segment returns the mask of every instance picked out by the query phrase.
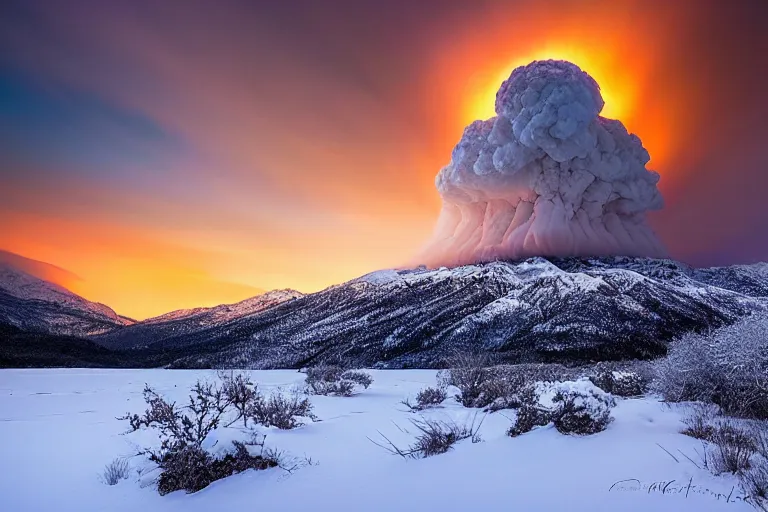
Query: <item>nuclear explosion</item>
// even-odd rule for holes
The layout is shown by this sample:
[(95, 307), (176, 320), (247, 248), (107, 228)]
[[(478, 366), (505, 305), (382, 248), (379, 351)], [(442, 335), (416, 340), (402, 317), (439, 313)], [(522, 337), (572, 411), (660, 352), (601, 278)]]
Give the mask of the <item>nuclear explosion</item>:
[(647, 223), (646, 212), (662, 208), (664, 202), (657, 188), (659, 175), (645, 167), (651, 158), (637, 136), (628, 132), (622, 122), (599, 116), (604, 105), (599, 86), (592, 77), (570, 62), (549, 60), (535, 62), (515, 69), (497, 92), (495, 105), (496, 117), (471, 123), (453, 150), (450, 163), (438, 172), (436, 182), (443, 204), (434, 234), (418, 258), (418, 263), (433, 266), (452, 266), (499, 259), (514, 260), (535, 256), (580, 257), (621, 255), (628, 256), (665, 257), (666, 251)]

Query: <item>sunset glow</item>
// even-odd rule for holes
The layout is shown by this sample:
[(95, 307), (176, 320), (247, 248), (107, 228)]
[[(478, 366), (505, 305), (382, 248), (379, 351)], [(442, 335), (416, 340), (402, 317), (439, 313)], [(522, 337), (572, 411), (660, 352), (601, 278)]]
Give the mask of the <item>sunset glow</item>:
[[(745, 12), (692, 2), (590, 1), (518, 1), (467, 3), (357, 2), (340, 12), (309, 1), (299, 9), (289, 1), (211, 9), (204, 3), (177, 9), (158, 9), (150, 2), (96, 2), (74, 6), (29, 0), (0, 20), (0, 136), (0, 249), (55, 265), (80, 277), (67, 286), (128, 316), (143, 318), (172, 310), (243, 300), (262, 290), (291, 287), (309, 293), (380, 268), (405, 265), (429, 237), (441, 207), (433, 181), (469, 122), (494, 116), (495, 92), (515, 67), (539, 59), (570, 59), (598, 81), (605, 103), (602, 116), (618, 119), (642, 140), (652, 159), (647, 167), (661, 173), (659, 187), (667, 206), (650, 220), (674, 257), (699, 264), (757, 259), (767, 238), (739, 226), (762, 225), (764, 91), (751, 74), (760, 72), (749, 30), (733, 31), (721, 20), (737, 16), (741, 25), (758, 19)], [(726, 207), (712, 206), (739, 194), (743, 199)], [(724, 239), (735, 249), (721, 253)], [(732, 173), (740, 179), (724, 180), (721, 173)]]

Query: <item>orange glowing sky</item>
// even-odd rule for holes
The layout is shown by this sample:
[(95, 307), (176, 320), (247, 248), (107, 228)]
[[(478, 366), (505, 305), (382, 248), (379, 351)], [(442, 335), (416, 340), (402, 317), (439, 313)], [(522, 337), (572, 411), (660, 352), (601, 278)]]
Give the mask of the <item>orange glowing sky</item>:
[[(212, 10), (210, 3), (90, 2), (77, 0), (64, 6), (42, 1), (8, 2), (0, 21), (0, 105), (7, 121), (0, 124), (0, 248), (67, 269), (81, 278), (60, 284), (137, 320), (176, 309), (239, 301), (267, 289), (291, 287), (308, 293), (379, 268), (404, 264), (429, 234), (441, 205), (432, 181), (468, 122), (492, 116), (496, 89), (514, 68), (535, 59), (556, 58), (574, 61), (599, 81), (606, 104), (603, 116), (620, 119), (641, 138), (652, 155), (651, 167), (660, 172), (670, 214), (654, 220), (674, 256), (704, 262), (756, 259), (766, 253), (766, 245), (746, 245), (741, 253), (720, 254), (717, 242), (734, 238), (733, 221), (764, 212), (755, 194), (719, 215), (708, 205), (724, 186), (715, 163), (728, 158), (713, 141), (741, 144), (739, 173), (760, 167), (750, 156), (759, 143), (742, 136), (767, 110), (758, 100), (748, 112), (732, 107), (719, 123), (708, 123), (708, 104), (723, 104), (738, 91), (740, 102), (762, 94), (746, 59), (764, 49), (760, 26), (747, 24), (758, 16), (746, 8), (723, 11), (716, 2), (517, 1), (348, 3), (289, 1), (258, 7), (232, 3)], [(693, 233), (692, 218), (708, 226), (707, 232)], [(741, 82), (732, 85), (719, 77), (726, 74)]]

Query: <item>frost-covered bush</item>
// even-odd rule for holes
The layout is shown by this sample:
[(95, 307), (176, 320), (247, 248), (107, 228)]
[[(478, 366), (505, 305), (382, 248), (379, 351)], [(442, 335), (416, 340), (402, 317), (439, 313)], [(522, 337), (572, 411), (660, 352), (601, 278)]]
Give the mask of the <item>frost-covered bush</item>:
[(318, 395), (322, 395), (351, 396), (355, 391), (357, 386), (361, 386), (366, 389), (372, 384), (373, 378), (368, 374), (359, 370), (345, 370), (339, 366), (329, 365), (310, 367), (306, 371), (306, 383), (308, 392)]
[(447, 399), (447, 391), (442, 387), (428, 387), (419, 391), (416, 396), (415, 403), (411, 403), (410, 399), (403, 400), (401, 403), (405, 405), (412, 411), (421, 411), (425, 409), (435, 407), (439, 405)]
[(760, 510), (768, 510), (768, 460), (763, 458), (752, 464), (750, 468), (741, 472), (739, 476), (742, 486), (750, 501), (754, 506)]
[(697, 401), (714, 403), (720, 406), (725, 413), (768, 420), (768, 314), (756, 314), (707, 335), (689, 334), (671, 343), (667, 357), (656, 363), (656, 388), (668, 402)]
[(591, 382), (604, 391), (613, 395), (623, 397), (631, 397), (643, 395), (647, 388), (647, 381), (637, 373), (624, 371), (599, 370), (590, 377)]
[(309, 399), (295, 391), (289, 395), (278, 391), (265, 398), (259, 396), (248, 412), (248, 416), (255, 422), (267, 427), (274, 426), (280, 429), (287, 430), (295, 428), (304, 424), (303, 417), (314, 421), (318, 418), (312, 413), (312, 405)]

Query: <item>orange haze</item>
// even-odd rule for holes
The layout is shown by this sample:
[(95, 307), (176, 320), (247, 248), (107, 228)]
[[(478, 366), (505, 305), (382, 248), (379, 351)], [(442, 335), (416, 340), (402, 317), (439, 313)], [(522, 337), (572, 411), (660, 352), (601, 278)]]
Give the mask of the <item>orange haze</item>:
[[(444, 9), (403, 2), (419, 23), (407, 24), (395, 14), (387, 23), (363, 1), (331, 14), (319, 3), (310, 14), (276, 22), (221, 8), (213, 14), (158, 9), (143, 17), (109, 2), (89, 4), (95, 12), (71, 13), (69, 6), (43, 3), (52, 35), (0, 23), (23, 66), (38, 76), (88, 92), (149, 119), (194, 149), (154, 170), (141, 161), (130, 162), (132, 174), (115, 183), (105, 172), (89, 178), (62, 173), (30, 183), (25, 168), (0, 188), (0, 248), (63, 267), (83, 278), (70, 285), (88, 299), (108, 304), (119, 313), (139, 319), (177, 309), (242, 300), (264, 289), (291, 287), (308, 293), (379, 268), (404, 264), (428, 235), (441, 205), (432, 181), (470, 121), (492, 116), (496, 89), (515, 67), (539, 58), (569, 59), (590, 73), (600, 84), (606, 104), (602, 115), (619, 119), (642, 139), (652, 158), (649, 166), (662, 174), (660, 186), (668, 201), (684, 186), (682, 134), (703, 121), (706, 112), (694, 106), (707, 94), (697, 77), (699, 62), (685, 57), (708, 35), (695, 33), (688, 21), (701, 14), (717, 27), (717, 17), (697, 2), (565, 1), (555, 2), (477, 2)], [(72, 41), (57, 38), (69, 30)], [(116, 61), (121, 73), (112, 73)]]

